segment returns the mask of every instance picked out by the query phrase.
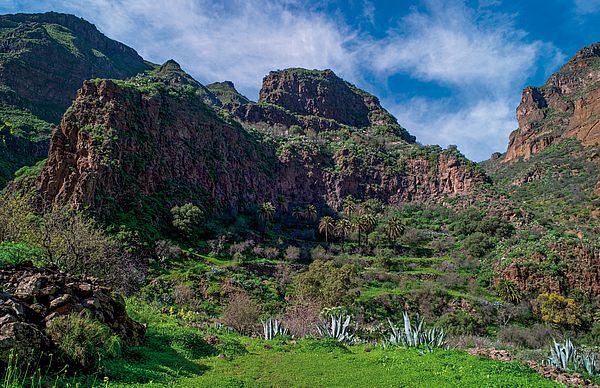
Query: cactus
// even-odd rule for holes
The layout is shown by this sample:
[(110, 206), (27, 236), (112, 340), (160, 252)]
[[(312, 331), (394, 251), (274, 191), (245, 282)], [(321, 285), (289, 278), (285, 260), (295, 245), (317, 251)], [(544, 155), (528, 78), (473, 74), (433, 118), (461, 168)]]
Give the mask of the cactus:
[(263, 322), (263, 331), (265, 340), (270, 340), (274, 338), (279, 335), (287, 335), (288, 329), (283, 326), (278, 319), (270, 318)]
[(412, 324), (410, 317), (407, 312), (403, 312), (404, 332), (396, 326), (388, 319), (391, 331), (390, 337), (388, 342), (393, 345), (399, 345), (409, 347), (425, 346), (428, 351), (432, 351), (434, 347), (441, 347), (445, 346), (445, 333), (443, 329), (433, 328), (429, 330), (424, 330), (424, 319), (417, 314), (415, 321), (415, 325)]
[(323, 323), (317, 325), (317, 329), (320, 335), (325, 338), (331, 338), (344, 343), (348, 343), (353, 341), (354, 337), (353, 335), (349, 333), (348, 329), (350, 325), (351, 317), (348, 315), (344, 317), (342, 314), (337, 316), (331, 316), (331, 324)]

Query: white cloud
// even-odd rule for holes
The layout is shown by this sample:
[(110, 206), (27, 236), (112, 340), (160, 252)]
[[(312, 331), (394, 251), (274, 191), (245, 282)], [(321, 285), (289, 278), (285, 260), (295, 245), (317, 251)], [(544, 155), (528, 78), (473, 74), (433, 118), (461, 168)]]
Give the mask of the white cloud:
[(85, 3), (77, 0), (64, 0), (61, 7), (95, 23), (104, 33), (137, 49), (144, 58), (161, 63), (172, 57), (202, 82), (233, 80), (238, 88), (256, 98), (262, 77), (271, 70), (288, 67), (331, 68), (342, 75), (352, 78), (357, 74), (354, 54), (345, 46), (355, 38), (352, 32), (324, 15), (295, 7), (292, 2), (278, 2), (269, 0), (218, 2), (207, 0), (97, 0)]
[(515, 105), (504, 99), (487, 99), (476, 101), (470, 101), (458, 107), (453, 99), (436, 100), (421, 98), (416, 98), (399, 105), (391, 102), (389, 105), (402, 124), (409, 129), (416, 136), (418, 141), (424, 144), (438, 144), (444, 147), (452, 144), (458, 145), (460, 150), (471, 159), (478, 161), (487, 159), (493, 151), (505, 149), (508, 142), (508, 133), (516, 128), (515, 113)]
[(577, 14), (582, 15), (593, 13), (600, 11), (600, 0), (574, 0), (575, 8)]
[(520, 88), (528, 77), (537, 69), (540, 56), (562, 59), (562, 54), (552, 45), (538, 41), (528, 42), (526, 33), (515, 28), (510, 16), (492, 12), (495, 3), (489, 1), (476, 10), (466, 7), (463, 3), (428, 0), (422, 10), (415, 9), (402, 19), (397, 29), (391, 31), (383, 41), (369, 47), (374, 68), (384, 78), (396, 73), (406, 73), (419, 80), (444, 85), (453, 92), (452, 99), (414, 99), (409, 102), (391, 102), (391, 111), (398, 116), (399, 120), (424, 143), (455, 144), (468, 156), (476, 160), (486, 159), (492, 151), (503, 150), (507, 142), (509, 133), (516, 128), (515, 110), (520, 98)]

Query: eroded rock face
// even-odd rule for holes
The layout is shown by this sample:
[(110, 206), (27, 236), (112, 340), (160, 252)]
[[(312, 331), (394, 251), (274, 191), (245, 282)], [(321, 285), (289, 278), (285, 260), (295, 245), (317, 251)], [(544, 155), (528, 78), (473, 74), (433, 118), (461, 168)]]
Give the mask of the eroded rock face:
[(517, 111), (517, 118), (520, 128), (511, 134), (507, 151), (504, 160), (508, 162), (521, 158), (527, 159), (554, 143), (566, 138), (576, 138), (586, 145), (591, 146), (600, 144), (600, 44), (595, 44), (581, 50), (566, 64), (556, 73), (551, 76), (543, 87), (528, 87), (524, 90), (522, 99)]
[(357, 127), (364, 127), (370, 125), (369, 114), (370, 110), (365, 101), (364, 97), (351, 89), (350, 85), (334, 74), (332, 70), (314, 71), (299, 69), (291, 69), (271, 72), (264, 78), (258, 101), (277, 105), (300, 115), (311, 115), (335, 120), (339, 123)]
[[(380, 105), (378, 98), (341, 79), (331, 70), (311, 70), (296, 68), (274, 71), (264, 77), (258, 103), (249, 102), (223, 105), (229, 110), (243, 123), (251, 125), (264, 124), (286, 128), (295, 125), (306, 131), (322, 132), (327, 131), (336, 131), (344, 127), (365, 128), (376, 126), (387, 126), (395, 128), (400, 136), (407, 142), (414, 143), (416, 139), (399, 125), (396, 119)], [(232, 85), (228, 85), (228, 95), (239, 95)]]
[(213, 111), (203, 104), (199, 96), (192, 96), (188, 99), (169, 96), (165, 94), (145, 95), (136, 90), (120, 87), (108, 79), (97, 83), (85, 82), (71, 110), (64, 117), (59, 128), (53, 134), (47, 163), (37, 183), (47, 198), (60, 203), (70, 202), (79, 207), (91, 206), (97, 208), (108, 206), (107, 199), (117, 204), (130, 203), (132, 198), (163, 193), (168, 196), (180, 187), (188, 197), (194, 195), (203, 200), (212, 202), (218, 209), (237, 209), (257, 202), (273, 193), (273, 174), (265, 163), (274, 158), (273, 151), (255, 142), (240, 128), (228, 125), (219, 119)]
[[(48, 160), (38, 180), (38, 187), (47, 201), (107, 212), (117, 208), (122, 212), (131, 211), (142, 202), (139, 198), (161, 201), (157, 208), (168, 211), (170, 206), (192, 199), (210, 212), (232, 214), (284, 196), (289, 206), (312, 204), (339, 208), (343, 197), (350, 195), (359, 198), (377, 198), (386, 203), (433, 200), (445, 197), (470, 194), (485, 181), (485, 176), (474, 169), (472, 164), (453, 150), (419, 152), (420, 146), (406, 143), (401, 134), (393, 137), (392, 144), (378, 144), (376, 137), (363, 130), (353, 129), (365, 145), (358, 147), (342, 147), (332, 153), (333, 148), (304, 140), (301, 146), (281, 146), (245, 129), (236, 122), (226, 121), (203, 103), (202, 96), (192, 93), (181, 95), (181, 89), (167, 89), (150, 93), (142, 92), (129, 84), (103, 80), (96, 82), (86, 82), (52, 138)], [(266, 130), (293, 125), (315, 125), (335, 132), (343, 125), (334, 120), (317, 116), (295, 115), (276, 105), (251, 103), (236, 106), (233, 111), (246, 122), (256, 120), (268, 126)], [(408, 157), (402, 152), (386, 150), (393, 147), (415, 153), (415, 157)], [(395, 124), (384, 128), (394, 130), (403, 129)], [(362, 155), (366, 149), (371, 156)]]
[(509, 265), (500, 271), (504, 278), (512, 281), (523, 291), (529, 293), (554, 292), (563, 293), (568, 290), (579, 289), (588, 295), (600, 295), (600, 252), (589, 246), (557, 243), (548, 247), (552, 254), (562, 258), (564, 265), (559, 273), (551, 275), (539, 270), (540, 267), (547, 267), (551, 265), (547, 261), (548, 259), (540, 254), (521, 260), (517, 258)]
[(73, 313), (80, 313), (86, 310), (90, 312), (92, 317), (108, 325), (114, 334), (118, 335), (126, 346), (140, 345), (144, 342), (145, 327), (134, 321), (127, 315), (123, 298), (111, 289), (103, 286), (97, 279), (73, 277), (58, 271), (25, 266), (17, 268), (0, 269), (0, 281), (3, 291), (0, 295), (0, 363), (7, 362), (10, 352), (14, 351), (22, 362), (32, 361), (37, 362), (42, 354), (53, 350), (53, 342), (46, 336), (45, 329), (52, 320)]

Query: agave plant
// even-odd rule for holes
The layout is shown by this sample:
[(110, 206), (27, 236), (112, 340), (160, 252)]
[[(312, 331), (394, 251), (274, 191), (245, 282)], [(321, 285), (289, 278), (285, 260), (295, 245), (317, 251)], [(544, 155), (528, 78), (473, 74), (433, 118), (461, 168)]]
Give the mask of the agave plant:
[(596, 354), (592, 353), (588, 353), (586, 354), (582, 354), (579, 358), (579, 362), (581, 370), (582, 369), (586, 372), (591, 375), (595, 375), (599, 373), (599, 372), (596, 366)]
[(348, 329), (349, 329), (351, 319), (350, 315), (342, 316), (344, 315), (335, 315), (330, 317), (331, 323), (329, 324), (325, 322), (317, 325), (317, 329), (320, 335), (325, 338), (331, 338), (336, 340), (340, 342), (347, 343), (352, 342), (354, 338), (353, 334), (350, 334)]
[(554, 340), (550, 355), (547, 360), (548, 364), (565, 371), (582, 371), (592, 375), (598, 374), (598, 370), (596, 366), (596, 354), (589, 352), (581, 354), (573, 344), (570, 339), (566, 339), (564, 343), (559, 343)]
[(269, 317), (266, 321), (263, 322), (263, 331), (265, 340), (270, 340), (274, 338), (279, 335), (287, 335), (288, 329), (284, 327), (278, 319), (273, 318)]
[(425, 346), (428, 351), (432, 351), (434, 347), (444, 347), (446, 343), (446, 336), (443, 329), (434, 328), (427, 330), (424, 329), (424, 319), (417, 314), (415, 319), (415, 323), (413, 326), (409, 314), (403, 311), (404, 330), (402, 330), (392, 323), (392, 321), (388, 319), (391, 331), (389, 343), (393, 345), (399, 345), (409, 347)]
[(573, 344), (570, 339), (566, 339), (564, 344), (559, 343), (554, 340), (551, 349), (551, 354), (547, 360), (548, 364), (555, 367), (565, 371), (572, 370), (576, 369), (577, 359), (577, 350)]

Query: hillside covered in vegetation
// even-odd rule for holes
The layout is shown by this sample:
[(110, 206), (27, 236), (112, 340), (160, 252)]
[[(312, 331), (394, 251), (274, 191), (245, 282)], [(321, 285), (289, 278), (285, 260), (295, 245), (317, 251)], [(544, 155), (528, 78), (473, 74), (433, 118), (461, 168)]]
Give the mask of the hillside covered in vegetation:
[[(512, 135), (508, 153), (479, 164), (470, 161), (455, 147), (423, 146), (380, 103), (378, 98), (337, 76), (333, 71), (292, 68), (273, 71), (265, 76), (257, 102), (242, 95), (229, 80), (203, 86), (172, 59), (159, 66), (143, 60), (133, 49), (105, 37), (92, 25), (74, 16), (53, 13), (0, 16), (0, 83), (7, 91), (0, 101), (4, 153), (0, 157), (7, 182), (0, 197), (0, 379), (5, 386), (353, 386), (378, 385), (441, 386), (540, 386), (600, 384), (596, 355), (600, 346), (599, 144), (580, 136), (584, 123), (564, 131), (543, 147), (531, 146), (525, 154), (515, 151), (529, 132), (542, 139), (545, 126), (564, 122), (547, 109), (562, 98), (548, 85), (568, 73), (570, 84), (565, 112), (591, 109), (588, 122), (599, 113), (586, 100), (600, 79), (600, 73), (581, 71), (581, 63), (594, 65), (599, 54), (594, 46), (584, 49), (542, 88), (527, 88), (519, 112), (520, 129)], [(532, 97), (538, 108), (523, 108)], [(50, 55), (54, 66), (39, 60)], [(41, 71), (46, 79), (31, 77)]]

